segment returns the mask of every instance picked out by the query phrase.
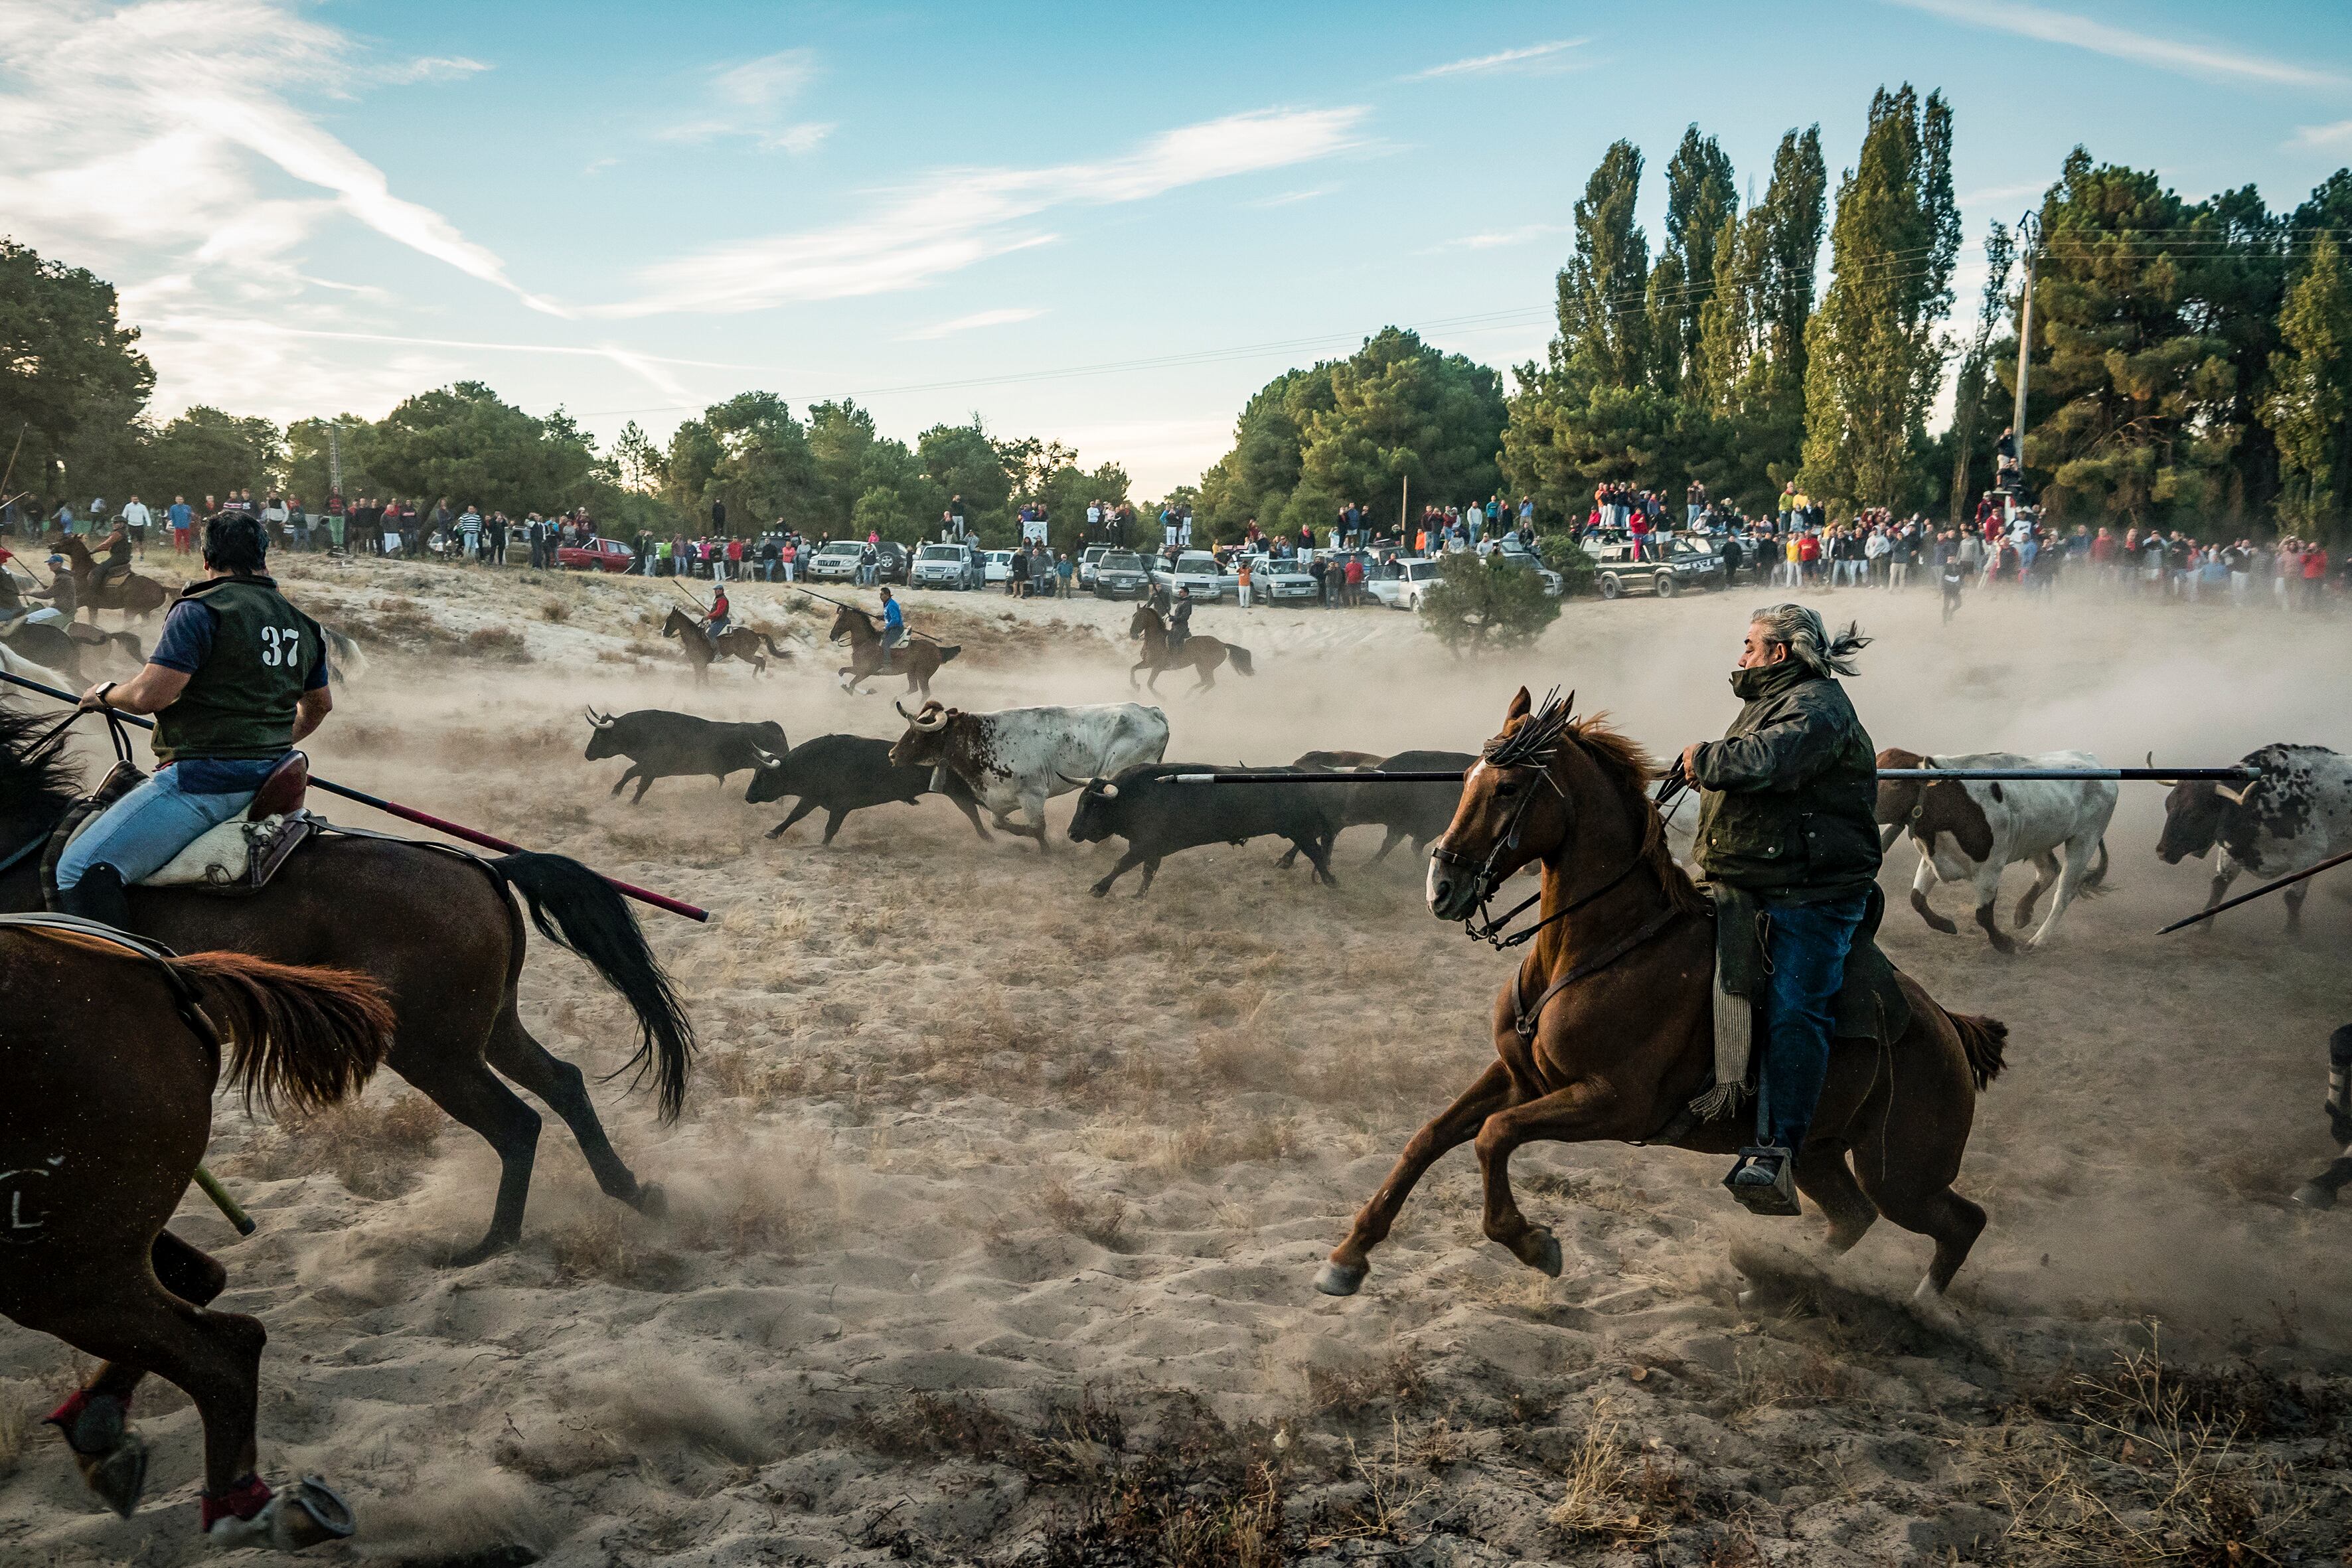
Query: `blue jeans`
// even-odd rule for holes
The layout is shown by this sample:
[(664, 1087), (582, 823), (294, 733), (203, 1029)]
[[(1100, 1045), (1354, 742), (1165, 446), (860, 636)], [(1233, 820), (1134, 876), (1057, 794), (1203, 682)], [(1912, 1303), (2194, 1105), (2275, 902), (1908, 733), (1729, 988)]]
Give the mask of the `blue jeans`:
[(180, 788), (178, 766), (166, 766), (115, 804), (74, 840), (59, 858), (56, 879), (60, 889), (76, 886), (91, 868), (102, 864), (113, 867), (126, 886), (135, 884), (161, 868), (210, 828), (245, 813), (274, 759), (254, 763), (254, 788), (197, 795)]
[(1824, 1084), (1835, 1021), (1834, 1007), (1853, 939), (1867, 910), (1868, 895), (1864, 893), (1811, 904), (1759, 900), (1769, 924), (1766, 953), (1769, 968), (1764, 1010), (1766, 1039), (1757, 1114), (1759, 1135), (1763, 1144), (1800, 1151)]

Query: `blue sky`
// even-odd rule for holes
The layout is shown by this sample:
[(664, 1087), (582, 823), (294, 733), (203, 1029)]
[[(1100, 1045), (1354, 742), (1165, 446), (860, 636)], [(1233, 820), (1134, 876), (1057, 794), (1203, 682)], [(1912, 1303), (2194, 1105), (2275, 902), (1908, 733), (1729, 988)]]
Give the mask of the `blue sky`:
[(1126, 465), (1147, 494), (1191, 479), (1223, 449), (1241, 402), (1267, 378), (1395, 322), (1498, 367), (1540, 353), (1574, 199), (1606, 143), (1630, 136), (1649, 157), (1644, 208), (1656, 233), (1664, 159), (1694, 120), (1761, 186), (1781, 132), (1818, 121), (1832, 174), (1853, 161), (1871, 89), (1907, 79), (1955, 104), (1957, 176), (1973, 251), (1988, 221), (2031, 206), (2071, 146), (2158, 171), (2186, 196), (2252, 182), (2279, 208), (2352, 157), (2352, 21), (2337, 5), (2028, 4), (2021, 0), (1870, 0), (1800, 7), (1727, 4), (1265, 6), (289, 4), (286, 0), (0, 0), (0, 231), (114, 279), (156, 365), (161, 411), (200, 401), (279, 418), (341, 410), (377, 416), (409, 391), (478, 378), (536, 412), (564, 405), (604, 438), (633, 417), (658, 437), (703, 405), (751, 386), (806, 402), (853, 394), (898, 437), (978, 412), (997, 433), (1048, 437)]

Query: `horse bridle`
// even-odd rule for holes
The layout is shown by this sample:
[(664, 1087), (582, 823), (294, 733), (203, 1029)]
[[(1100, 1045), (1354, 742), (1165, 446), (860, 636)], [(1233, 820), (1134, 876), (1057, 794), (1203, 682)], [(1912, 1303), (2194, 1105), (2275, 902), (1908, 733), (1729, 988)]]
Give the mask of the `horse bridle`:
[[(26, 763), (36, 763), (43, 753), (60, 743), (70, 727), (89, 711), (103, 712), (119, 765), (132, 765), (131, 744), (127, 728), (111, 709), (88, 710), (77, 707), (47, 731), (22, 753)], [(54, 822), (37, 831), (28, 842), (0, 857), (0, 873), (7, 872), (46, 847), (57, 828)]]
[[(1600, 886), (1581, 895), (1528, 927), (1505, 936), (1509, 922), (1542, 899), (1541, 888), (1499, 917), (1488, 917), (1488, 907), (1504, 877), (1496, 873), (1496, 866), (1506, 851), (1516, 852), (1521, 843), (1524, 816), (1538, 794), (1531, 788), (1521, 795), (1495, 845), (1476, 868), (1478, 892), (1473, 915), (1463, 918), (1464, 933), (1501, 952), (1526, 943), (1549, 926), (1590, 905), (1621, 885), (1645, 863), (1646, 856), (1638, 847), (1624, 866)], [(1534, 767), (1559, 795), (1570, 815), (1569, 832), (1571, 836), (1575, 826), (1570, 798), (1551, 775), (1549, 758), (1517, 763), (1485, 763), (1499, 772), (1517, 772)], [(1660, 783), (1656, 800), (1662, 811), (1668, 810), (1689, 785), (1678, 763)], [(1466, 861), (1441, 845), (1431, 851), (1432, 860), (1452, 867), (1463, 867)]]

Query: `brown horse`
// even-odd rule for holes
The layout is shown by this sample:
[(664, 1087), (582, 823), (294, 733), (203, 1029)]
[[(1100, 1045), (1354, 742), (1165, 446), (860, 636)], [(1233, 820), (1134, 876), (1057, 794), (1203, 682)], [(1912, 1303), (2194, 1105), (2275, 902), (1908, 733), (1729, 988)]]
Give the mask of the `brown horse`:
[(700, 625), (679, 609), (671, 607), (662, 630), (663, 637), (678, 638), (698, 684), (708, 681), (709, 666), (718, 659), (733, 657), (752, 664), (755, 676), (766, 672), (767, 661), (761, 649), (781, 660), (791, 660), (792, 651), (777, 646), (768, 635), (746, 626), (732, 627), (719, 635), (716, 647)]
[(79, 608), (89, 613), (93, 625), (99, 609), (121, 611), (130, 620), (142, 621), (166, 605), (175, 595), (154, 580), (132, 571), (100, 582), (100, 566), (79, 536), (68, 535), (58, 546), (66, 556), (74, 580)]
[(91, 1490), (126, 1518), (136, 1509), (146, 1473), (146, 1447), (128, 1420), (134, 1387), (151, 1371), (177, 1385), (195, 1403), (204, 1430), (203, 1527), (216, 1544), (270, 1544), (295, 1549), (351, 1532), (341, 1501), (312, 1482), (277, 1495), (256, 1476), (258, 1365), (266, 1332), (252, 1317), (207, 1310), (227, 1283), (222, 1265), (163, 1228), (185, 1192), (209, 1139), (223, 1033), (229, 1037), (228, 1082), (247, 1100), (306, 1109), (332, 1105), (362, 1088), (389, 1046), (393, 1013), (374, 983), (350, 972), (291, 967), (222, 952), (166, 960), (94, 935), (0, 925), (0, 1075), (10, 1087), (0, 1105), (0, 1219), (11, 1246), (0, 1275), (0, 1313), (105, 1363), (53, 1415)]
[(1171, 653), (1167, 625), (1149, 605), (1138, 602), (1129, 630), (1129, 639), (1141, 638), (1144, 657), (1130, 668), (1130, 687), (1136, 686), (1135, 672), (1150, 669), (1149, 688), (1156, 694), (1157, 676), (1171, 668), (1190, 668), (1199, 679), (1191, 695), (1213, 689), (1215, 670), (1229, 660), (1235, 672), (1245, 677), (1254, 676), (1252, 655), (1244, 648), (1200, 633), (1188, 636), (1180, 648)]
[(906, 674), (908, 694), (919, 694), (927, 701), (931, 696), (930, 680), (942, 665), (961, 654), (961, 645), (942, 645), (914, 636), (893, 650), (883, 648), (880, 632), (869, 614), (840, 604), (827, 640), (849, 642), (851, 663), (836, 671), (845, 690), (856, 692), (866, 679), (878, 675)]
[[(1326, 1294), (1353, 1294), (1414, 1183), (1446, 1151), (1473, 1139), (1485, 1183), (1484, 1233), (1530, 1267), (1558, 1277), (1562, 1253), (1553, 1233), (1525, 1219), (1511, 1193), (1507, 1168), (1512, 1151), (1529, 1141), (1662, 1142), (1699, 1152), (1729, 1152), (1754, 1140), (1747, 1113), (1701, 1122), (1685, 1110), (1712, 1084), (1714, 929), (1704, 899), (1668, 854), (1659, 813), (1643, 790), (1654, 769), (1635, 745), (1592, 720), (1575, 723), (1557, 699), (1534, 713), (1524, 688), (1467, 780), (1452, 822), (1433, 852), (1427, 897), (1435, 916), (1465, 921), (1507, 876), (1531, 862), (1541, 863), (1543, 929), (1492, 1009), (1497, 1059), (1448, 1108), (1417, 1132), (1315, 1281)], [(1903, 975), (1911, 1022), (1889, 1051), (1867, 1040), (1837, 1039), (1810, 1136), (1794, 1162), (1795, 1183), (1830, 1218), (1832, 1247), (1850, 1249), (1880, 1214), (1937, 1243), (1919, 1297), (1937, 1302), (1985, 1224), (1982, 1209), (1951, 1191), (1971, 1125), (1976, 1093), (2000, 1069), (2006, 1027), (1994, 1020), (1950, 1015)]]
[[(639, 1182), (609, 1143), (580, 1069), (546, 1051), (520, 1019), (518, 985), (529, 942), (520, 896), (539, 932), (580, 954), (629, 1004), (641, 1038), (632, 1066), (655, 1077), (664, 1119), (678, 1114), (690, 1068), (694, 1034), (681, 1005), (622, 897), (587, 868), (562, 856), (520, 853), (488, 860), (425, 843), (329, 834), (306, 844), (259, 893), (232, 897), (185, 888), (134, 888), (129, 892), (134, 930), (184, 951), (224, 949), (284, 963), (358, 970), (378, 981), (394, 1002), (396, 1029), (387, 1065), (497, 1150), (502, 1167), (489, 1227), (480, 1242), (450, 1259), (462, 1267), (503, 1250), (519, 1239), (541, 1121), (499, 1076), (531, 1092), (567, 1122), (604, 1193), (650, 1214), (665, 1209), (659, 1187)], [(79, 790), (75, 771), (58, 751), (37, 743), (49, 721), (0, 709), (0, 912), (40, 910), (39, 847)]]

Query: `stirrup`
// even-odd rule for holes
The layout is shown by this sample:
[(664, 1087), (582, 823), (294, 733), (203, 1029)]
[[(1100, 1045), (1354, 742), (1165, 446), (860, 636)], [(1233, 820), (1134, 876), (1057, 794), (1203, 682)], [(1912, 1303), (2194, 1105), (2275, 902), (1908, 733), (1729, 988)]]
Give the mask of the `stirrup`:
[[(1723, 1183), (1737, 1201), (1751, 1212), (1770, 1216), (1794, 1216), (1802, 1213), (1793, 1180), (1793, 1152), (1785, 1149), (1752, 1146), (1740, 1149), (1737, 1163)], [(1768, 1160), (1776, 1165), (1769, 1178), (1764, 1174)]]

